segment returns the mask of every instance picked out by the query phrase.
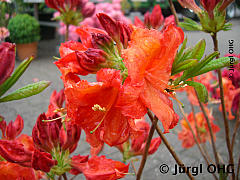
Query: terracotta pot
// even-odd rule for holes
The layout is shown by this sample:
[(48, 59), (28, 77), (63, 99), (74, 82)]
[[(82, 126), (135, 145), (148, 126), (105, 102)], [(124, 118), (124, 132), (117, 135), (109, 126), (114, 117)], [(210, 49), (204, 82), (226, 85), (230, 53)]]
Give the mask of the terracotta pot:
[(36, 57), (37, 55), (37, 50), (38, 42), (32, 42), (34, 43), (22, 44), (16, 44), (17, 50), (17, 54), (19, 59), (22, 60), (23, 60), (31, 56), (32, 56)]

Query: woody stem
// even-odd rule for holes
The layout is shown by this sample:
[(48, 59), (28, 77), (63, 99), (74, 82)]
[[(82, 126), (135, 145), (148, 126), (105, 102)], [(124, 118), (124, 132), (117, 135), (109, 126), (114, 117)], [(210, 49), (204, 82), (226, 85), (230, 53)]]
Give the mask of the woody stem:
[[(185, 166), (178, 156), (177, 155), (173, 148), (169, 143), (163, 134), (158, 125), (156, 125), (156, 130), (159, 135), (161, 139), (164, 143), (171, 154), (179, 166), (183, 167), (186, 171), (187, 175), (188, 175), (189, 179), (194, 180), (194, 178), (189, 171), (187, 171)], [(158, 119), (157, 118), (155, 115), (154, 118), (152, 114), (148, 109), (148, 115), (151, 121), (153, 122), (154, 119)]]
[(153, 135), (154, 132), (156, 128), (157, 122), (158, 120), (156, 116), (155, 118), (153, 118), (151, 127), (149, 133), (146, 144), (143, 155), (140, 166), (138, 170), (136, 180), (140, 180), (141, 178), (142, 173), (147, 159), (148, 153), (148, 152), (150, 145)]
[[(186, 121), (188, 125), (188, 127), (189, 127), (194, 139), (195, 143), (196, 143), (199, 150), (201, 154), (205, 160), (208, 166), (210, 165), (209, 161), (205, 154), (204, 153), (204, 152), (198, 141), (196, 136), (188, 120), (182, 107), (179, 105), (180, 110), (183, 115), (183, 116)], [(216, 180), (217, 180), (217, 178), (215, 174), (213, 172), (212, 174)]]
[[(220, 89), (220, 95), (222, 110), (224, 121), (225, 134), (225, 138), (229, 155), (229, 162), (230, 164), (234, 164), (233, 155), (231, 147), (230, 137), (229, 132), (229, 128), (227, 116), (226, 111), (224, 97), (223, 84), (222, 80), (222, 76), (221, 69), (218, 69), (217, 72), (218, 76), (218, 80)], [(214, 47), (214, 51), (218, 51), (219, 50), (218, 47), (217, 33), (213, 33), (211, 36), (213, 41)], [(234, 167), (231, 168), (233, 168), (232, 171), (233, 171), (232, 175), (232, 179), (235, 179)], [(219, 58), (219, 54), (218, 56), (215, 58)]]
[(177, 27), (179, 23), (179, 19), (178, 19), (176, 11), (173, 3), (172, 0), (168, 0), (172, 14), (173, 14), (176, 22)]
[[(216, 148), (215, 142), (214, 140), (212, 128), (210, 122), (210, 121), (207, 114), (205, 109), (202, 103), (200, 102), (199, 97), (197, 94), (199, 104), (202, 111), (206, 120), (210, 134), (211, 141), (212, 147), (213, 150), (216, 163), (217, 164), (219, 164), (219, 159), (218, 154)], [(196, 89), (195, 92), (197, 95)]]
[(64, 180), (68, 180), (68, 179), (65, 172), (63, 175), (62, 175)]
[(236, 118), (236, 124), (235, 125), (233, 134), (231, 144), (231, 148), (232, 152), (234, 152), (234, 148), (235, 138), (237, 134), (237, 131), (240, 125), (240, 116), (239, 118), (240, 110), (240, 100), (239, 100), (237, 113)]
[(69, 24), (66, 24), (66, 29), (65, 38), (65, 42), (67, 42), (69, 37)]

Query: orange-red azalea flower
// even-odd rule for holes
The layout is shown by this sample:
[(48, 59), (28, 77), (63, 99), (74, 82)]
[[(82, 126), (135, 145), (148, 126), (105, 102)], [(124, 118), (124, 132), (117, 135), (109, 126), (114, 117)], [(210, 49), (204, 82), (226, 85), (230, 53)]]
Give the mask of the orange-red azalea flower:
[(18, 178), (26, 180), (40, 180), (42, 175), (43, 174), (39, 171), (36, 171), (32, 168), (27, 167), (23, 167), (17, 164), (8, 162), (6, 161), (0, 161), (0, 179), (3, 180), (17, 180)]
[(183, 39), (183, 31), (173, 25), (169, 25), (162, 33), (155, 30), (151, 30), (139, 28), (135, 28), (131, 36), (131, 40), (127, 49), (123, 51), (123, 56), (124, 62), (128, 70), (128, 76), (124, 83), (124, 90), (123, 97), (129, 96), (129, 101), (122, 101), (122, 109), (125, 115), (129, 116), (135, 119), (141, 118), (146, 112), (146, 108), (151, 109), (162, 122), (165, 132), (167, 132), (176, 125), (178, 118), (177, 114), (174, 112), (172, 102), (168, 99), (168, 95), (165, 90), (168, 86), (168, 82), (171, 74), (171, 69), (177, 50)]
[[(206, 120), (202, 112), (196, 113), (195, 116), (197, 124), (197, 130), (194, 118), (194, 114), (191, 112), (188, 116), (187, 118), (192, 128), (194, 133), (197, 138), (199, 143), (205, 143), (208, 139), (210, 142), (210, 134)], [(195, 141), (194, 140), (193, 135), (185, 119), (182, 119), (181, 121), (182, 131), (178, 133), (178, 137), (181, 141), (182, 139), (182, 147), (185, 148), (190, 148), (195, 145)], [(213, 131), (214, 135), (220, 130), (218, 126), (213, 123), (213, 116), (209, 113), (211, 127)], [(197, 132), (198, 130), (199, 135), (198, 137)]]
[(101, 145), (105, 142), (111, 146), (123, 143), (128, 139), (129, 134), (130, 130), (131, 120), (123, 115), (120, 108), (116, 106), (119, 96), (119, 92), (122, 87), (122, 81), (120, 71), (115, 70), (111, 69), (103, 69), (97, 72), (97, 78), (98, 82), (90, 83), (86, 81), (75, 78), (75, 80), (69, 79), (65, 81), (65, 89), (67, 112), (68, 117), (70, 117), (73, 122), (80, 125), (84, 129), (87, 136), (87, 140), (93, 147), (97, 147)]
[(101, 157), (95, 156), (94, 156), (87, 161), (89, 162), (83, 163), (78, 163), (73, 161), (72, 164), (73, 167), (79, 171), (83, 173), (87, 180), (114, 180), (123, 178), (128, 172), (129, 165), (125, 165), (125, 164), (118, 161), (115, 161), (110, 159), (106, 159), (106, 157), (104, 156), (99, 156)]

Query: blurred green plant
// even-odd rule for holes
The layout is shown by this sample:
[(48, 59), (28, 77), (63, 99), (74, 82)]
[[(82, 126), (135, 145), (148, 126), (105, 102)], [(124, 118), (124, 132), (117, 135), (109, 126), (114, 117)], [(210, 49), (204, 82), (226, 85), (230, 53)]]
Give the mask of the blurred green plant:
[(19, 14), (9, 20), (8, 29), (10, 33), (10, 38), (12, 42), (17, 43), (23, 43), (21, 44), (35, 42), (40, 40), (40, 26), (37, 20), (33, 17), (27, 14)]

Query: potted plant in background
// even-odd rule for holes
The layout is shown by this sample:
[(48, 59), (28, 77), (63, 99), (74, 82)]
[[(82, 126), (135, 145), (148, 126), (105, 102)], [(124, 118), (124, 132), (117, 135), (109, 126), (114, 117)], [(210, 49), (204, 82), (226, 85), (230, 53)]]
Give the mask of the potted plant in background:
[(8, 28), (10, 32), (10, 40), (15, 43), (16, 43), (17, 49), (18, 59), (23, 60), (28, 57), (32, 56), (32, 55), (36, 57), (37, 55), (37, 48), (38, 42), (40, 39), (40, 27), (38, 21), (33, 17), (27, 14), (19, 14), (9, 20)]

